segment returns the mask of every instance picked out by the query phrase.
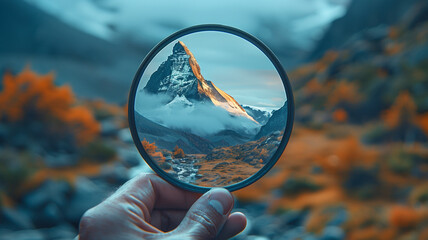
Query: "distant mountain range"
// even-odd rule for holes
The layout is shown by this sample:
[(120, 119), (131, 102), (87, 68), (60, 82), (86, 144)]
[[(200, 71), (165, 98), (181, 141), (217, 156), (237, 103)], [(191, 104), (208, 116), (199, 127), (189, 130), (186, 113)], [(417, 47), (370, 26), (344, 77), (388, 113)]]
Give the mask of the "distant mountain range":
[(272, 115), (272, 113), (273, 112), (264, 110), (250, 106), (247, 106), (243, 105), (244, 110), (248, 113), (251, 117), (262, 125), (264, 125), (269, 119)]

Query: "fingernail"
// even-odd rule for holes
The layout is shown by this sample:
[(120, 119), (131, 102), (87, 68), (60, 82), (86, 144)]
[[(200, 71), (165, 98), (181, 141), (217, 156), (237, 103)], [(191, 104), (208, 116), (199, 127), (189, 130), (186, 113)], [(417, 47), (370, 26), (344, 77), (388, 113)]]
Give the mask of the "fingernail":
[(233, 206), (233, 198), (230, 192), (225, 189), (221, 188), (213, 188), (213, 189), (209, 191), (209, 197), (208, 195), (209, 201), (209, 205), (210, 205), (220, 214), (224, 215), (231, 211), (231, 210)]

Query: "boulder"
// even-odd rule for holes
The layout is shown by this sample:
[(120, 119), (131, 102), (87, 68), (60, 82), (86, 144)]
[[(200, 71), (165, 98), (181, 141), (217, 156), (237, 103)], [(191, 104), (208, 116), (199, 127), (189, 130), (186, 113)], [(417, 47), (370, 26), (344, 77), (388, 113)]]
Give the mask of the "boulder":
[(32, 218), (34, 223), (37, 228), (43, 228), (52, 227), (56, 226), (61, 223), (65, 221), (64, 220), (63, 210), (59, 208), (57, 204), (50, 202), (42, 208), (38, 210), (32, 212)]
[(77, 226), (79, 222), (81, 217), (85, 211), (93, 207), (98, 204), (106, 198), (109, 195), (107, 194), (113, 190), (106, 187), (101, 184), (96, 184), (88, 178), (84, 177), (77, 177), (75, 184), (75, 189), (69, 202), (65, 210), (65, 216), (68, 221), (76, 226)]
[(77, 236), (78, 232), (76, 228), (72, 227), (72, 226), (67, 224), (63, 224), (55, 227), (44, 229), (43, 228), (43, 233), (46, 237), (47, 239), (58, 240), (69, 240), (73, 239)]
[(133, 139), (129, 129), (128, 128), (124, 128), (124, 129), (119, 130), (118, 135), (119, 139), (124, 142), (127, 143), (133, 144)]
[(45, 205), (49, 203), (53, 203), (60, 207), (65, 207), (66, 203), (66, 197), (70, 194), (72, 190), (70, 184), (64, 181), (47, 180), (37, 188), (33, 190), (27, 194), (23, 196), (22, 204), (27, 208), (32, 209), (41, 209)]
[(113, 165), (104, 165), (101, 169), (101, 171), (97, 179), (101, 180), (116, 186), (121, 185), (127, 181), (129, 180), (129, 178), (128, 169), (121, 164), (117, 163)]
[(8, 229), (15, 230), (29, 229), (34, 228), (34, 226), (31, 220), (27, 211), (21, 209), (17, 209), (5, 207), (1, 209), (0, 222), (2, 226)]
[(60, 153), (49, 152), (44, 158), (44, 162), (48, 167), (53, 168), (58, 168), (74, 166), (78, 163), (78, 159), (76, 155), (72, 154)]
[[(138, 166), (141, 162), (141, 157), (139, 153), (134, 147), (130, 148), (118, 148), (117, 151), (119, 158), (125, 167), (130, 168)], [(170, 159), (171, 159), (170, 155), (169, 158)]]
[(33, 230), (22, 230), (18, 231), (10, 232), (0, 235), (0, 240), (46, 240), (46, 239), (42, 233), (41, 231), (35, 229)]
[(121, 129), (121, 127), (114, 121), (111, 119), (107, 119), (109, 120), (103, 120), (101, 123), (101, 135), (104, 136), (114, 136), (118, 135), (118, 134)]
[(319, 239), (324, 240), (340, 240), (345, 239), (345, 234), (343, 230), (339, 227), (335, 226), (328, 226), (323, 230), (322, 237)]

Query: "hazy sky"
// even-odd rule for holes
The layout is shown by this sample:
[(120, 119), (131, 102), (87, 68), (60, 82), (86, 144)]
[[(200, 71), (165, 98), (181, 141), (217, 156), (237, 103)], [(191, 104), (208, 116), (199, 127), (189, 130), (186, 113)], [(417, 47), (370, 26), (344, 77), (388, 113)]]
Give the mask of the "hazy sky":
[(234, 35), (227, 33), (212, 31), (205, 31), (191, 34), (180, 38), (171, 43), (157, 54), (144, 73), (139, 86), (140, 89), (144, 87), (152, 74), (167, 57), (172, 54), (172, 48), (178, 40), (182, 40), (193, 54), (200, 66), (202, 75), (206, 80), (210, 80), (218, 87), (236, 99), (240, 104), (253, 106), (272, 110), (280, 108), (286, 100), (285, 91), (280, 77), (270, 60), (256, 47), (246, 40)]
[(178, 30), (192, 25), (209, 23), (224, 24), (240, 28), (264, 39), (278, 40), (282, 41), (287, 40), (291, 41), (303, 48), (307, 47), (320, 36), (325, 28), (331, 21), (343, 15), (350, 0), (257, 0), (235, 1), (226, 0), (206, 1), (182, 0), (178, 1), (164, 0), (123, 0), (26, 0), (66, 22), (87, 32), (106, 39), (112, 39), (120, 37), (136, 41), (155, 43)]

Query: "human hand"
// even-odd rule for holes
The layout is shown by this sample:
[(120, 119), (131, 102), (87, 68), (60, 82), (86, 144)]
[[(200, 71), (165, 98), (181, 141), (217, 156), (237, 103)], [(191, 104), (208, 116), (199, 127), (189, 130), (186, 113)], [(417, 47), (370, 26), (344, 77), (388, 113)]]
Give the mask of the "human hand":
[(79, 240), (94, 239), (101, 239), (105, 240), (112, 239), (201, 239), (228, 239), (241, 232), (246, 227), (246, 217), (241, 213), (230, 213), (233, 207), (233, 197), (227, 190), (219, 188), (213, 189), (203, 195), (186, 191), (171, 185), (156, 175), (152, 174), (143, 174), (127, 182), (111, 196), (101, 203), (85, 213), (80, 222)]

